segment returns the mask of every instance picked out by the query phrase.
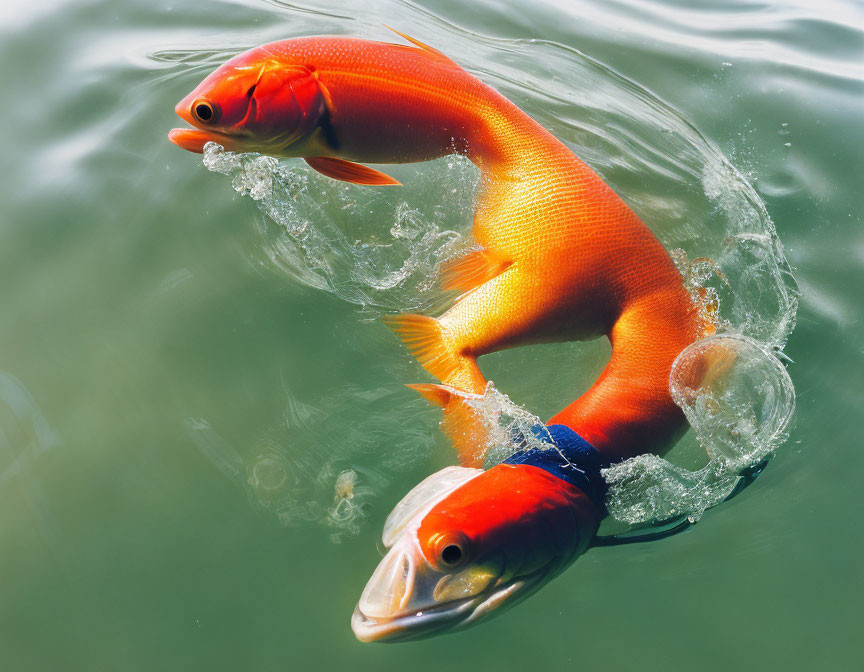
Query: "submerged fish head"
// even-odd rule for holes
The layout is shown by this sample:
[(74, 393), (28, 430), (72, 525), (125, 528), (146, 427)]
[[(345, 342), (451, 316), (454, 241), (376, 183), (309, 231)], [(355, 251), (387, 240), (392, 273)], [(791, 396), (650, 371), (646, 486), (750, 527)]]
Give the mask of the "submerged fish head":
[(385, 523), (384, 542), (390, 549), (371, 577), (357, 604), (351, 623), (356, 636), (363, 641), (397, 641), (420, 638), (468, 626), (497, 613), (535, 592), (584, 551), (597, 529), (599, 517), (594, 505), (579, 489), (543, 470), (532, 466), (499, 464), (487, 471), (451, 467), (429, 477), (402, 500)]
[(261, 151), (276, 155), (289, 155), (291, 147), (310, 134), (326, 116), (327, 110), (324, 93), (313, 68), (271, 52), (266, 45), (251, 50), (232, 58), (213, 72), (175, 106), (176, 114), (196, 128), (192, 129), (173, 129), (168, 136), (171, 141), (182, 148), (200, 153), (208, 141), (216, 142), (233, 151)]

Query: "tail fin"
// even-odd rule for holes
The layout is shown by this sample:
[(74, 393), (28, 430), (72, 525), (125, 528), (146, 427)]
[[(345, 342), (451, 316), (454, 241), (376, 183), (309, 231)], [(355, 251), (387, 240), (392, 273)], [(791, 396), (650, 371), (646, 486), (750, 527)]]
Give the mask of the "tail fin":
[(486, 425), (476, 410), (466, 402), (472, 395), (445, 385), (433, 384), (409, 384), (408, 387), (416, 391), (433, 405), (442, 407), (444, 415), (441, 425), (444, 432), (454, 445), (460, 464), (467, 467), (481, 467), (488, 448)]
[(456, 356), (449, 351), (444, 344), (440, 325), (436, 319), (421, 315), (408, 314), (404, 315), (386, 316), (382, 319), (386, 326), (399, 336), (409, 351), (420, 363), (429, 372), (440, 380), (446, 380), (459, 366), (459, 362)]

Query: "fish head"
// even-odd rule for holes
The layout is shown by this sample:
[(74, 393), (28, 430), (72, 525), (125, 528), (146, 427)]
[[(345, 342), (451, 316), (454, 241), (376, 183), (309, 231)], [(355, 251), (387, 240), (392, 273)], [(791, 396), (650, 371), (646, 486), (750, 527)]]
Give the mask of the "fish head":
[(408, 494), (392, 512), (385, 525), (383, 539), (389, 549), (365, 587), (352, 618), (352, 628), (360, 641), (404, 641), (467, 627), (504, 610), (533, 593), (584, 552), (596, 532), (600, 516), (594, 504), (581, 490), (544, 470), (533, 466), (500, 464), (486, 471), (451, 466), (429, 477)]
[(259, 151), (278, 156), (290, 156), (292, 147), (311, 134), (327, 114), (324, 89), (319, 82), (314, 68), (285, 54), (272, 51), (265, 44), (232, 58), (209, 75), (175, 106), (176, 114), (195, 128), (174, 129), (168, 134), (171, 142), (190, 151), (201, 153), (206, 142), (215, 142), (232, 151)]

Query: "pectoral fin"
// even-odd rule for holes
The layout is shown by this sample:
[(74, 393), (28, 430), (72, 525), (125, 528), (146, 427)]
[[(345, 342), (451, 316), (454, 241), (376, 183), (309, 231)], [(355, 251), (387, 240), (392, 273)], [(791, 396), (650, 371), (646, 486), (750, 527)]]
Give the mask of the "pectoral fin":
[(466, 292), (477, 287), (500, 274), (511, 265), (512, 261), (492, 251), (483, 249), (468, 254), (445, 265), (442, 270), (442, 285), (445, 290), (457, 289)]
[(342, 159), (330, 157), (303, 157), (307, 164), (317, 171), (331, 178), (356, 184), (375, 186), (394, 185), (402, 186), (400, 182), (382, 172), (363, 165)]

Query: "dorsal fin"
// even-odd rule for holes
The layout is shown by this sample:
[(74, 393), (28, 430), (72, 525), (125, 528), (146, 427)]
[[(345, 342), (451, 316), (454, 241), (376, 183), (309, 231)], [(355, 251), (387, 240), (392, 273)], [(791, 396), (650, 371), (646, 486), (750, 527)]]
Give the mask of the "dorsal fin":
[(442, 52), (391, 27), (385, 24), (381, 24), (386, 28), (400, 36), (407, 41), (411, 43), (433, 56), (438, 60), (461, 68), (458, 64)]

